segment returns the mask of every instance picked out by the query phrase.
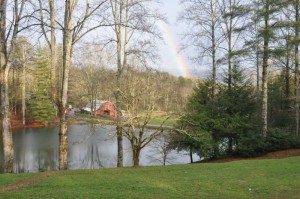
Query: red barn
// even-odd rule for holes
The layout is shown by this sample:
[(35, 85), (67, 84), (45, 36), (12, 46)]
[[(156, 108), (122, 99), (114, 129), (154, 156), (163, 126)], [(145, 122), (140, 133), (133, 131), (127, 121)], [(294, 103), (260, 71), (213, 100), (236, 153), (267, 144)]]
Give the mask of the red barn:
[(110, 116), (108, 117), (116, 118), (117, 116), (117, 111), (115, 105), (107, 101), (102, 103), (101, 103), (99, 107), (97, 107), (95, 115), (98, 116)]

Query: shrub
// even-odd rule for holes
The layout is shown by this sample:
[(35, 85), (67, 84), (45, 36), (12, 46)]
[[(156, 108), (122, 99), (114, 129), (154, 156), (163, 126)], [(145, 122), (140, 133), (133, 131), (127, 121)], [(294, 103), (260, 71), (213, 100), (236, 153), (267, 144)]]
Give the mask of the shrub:
[(238, 156), (245, 157), (254, 157), (262, 155), (265, 153), (266, 153), (266, 143), (263, 138), (259, 135), (255, 133), (251, 133), (253, 134), (247, 134), (249, 135), (240, 138), (236, 149), (236, 153)]
[(276, 129), (271, 129), (268, 131), (268, 135), (266, 139), (262, 138), (260, 134), (257, 134), (253, 133), (245, 135), (239, 139), (239, 141), (236, 149), (236, 153), (238, 156), (245, 157), (254, 157), (262, 155), (268, 152), (296, 148), (300, 148), (300, 136), (296, 137), (294, 136), (290, 133), (281, 129), (275, 128)]
[(300, 148), (300, 141), (299, 137), (295, 137), (293, 134), (282, 129), (274, 128), (276, 129), (270, 129), (268, 133), (268, 136), (266, 140), (267, 147), (266, 150), (269, 151), (274, 151), (287, 149), (294, 148)]

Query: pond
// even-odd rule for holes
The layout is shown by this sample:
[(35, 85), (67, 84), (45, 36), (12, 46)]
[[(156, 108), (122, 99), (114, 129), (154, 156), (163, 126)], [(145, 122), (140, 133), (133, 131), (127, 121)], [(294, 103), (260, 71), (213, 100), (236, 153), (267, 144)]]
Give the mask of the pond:
[[(83, 169), (109, 168), (116, 167), (117, 163), (117, 139), (115, 135), (115, 126), (87, 125), (71, 125), (69, 128), (69, 143), (68, 168), (72, 170)], [(59, 135), (58, 137), (59, 127), (45, 127), (43, 128), (14, 129), (13, 138), (15, 154), (15, 170), (17, 173), (30, 172), (34, 172), (58, 169), (58, 151)], [(162, 151), (164, 144), (164, 139), (156, 139), (141, 151), (140, 160), (140, 166), (154, 166), (163, 164)], [(191, 162), (188, 153), (184, 152), (178, 152), (173, 150), (168, 152), (166, 163), (167, 165), (174, 164), (185, 164)], [(123, 141), (124, 153), (124, 166), (132, 166), (132, 156), (130, 142), (124, 137)], [(3, 162), (3, 155), (1, 154), (0, 161)], [(194, 160), (197, 160), (198, 156), (194, 155)]]

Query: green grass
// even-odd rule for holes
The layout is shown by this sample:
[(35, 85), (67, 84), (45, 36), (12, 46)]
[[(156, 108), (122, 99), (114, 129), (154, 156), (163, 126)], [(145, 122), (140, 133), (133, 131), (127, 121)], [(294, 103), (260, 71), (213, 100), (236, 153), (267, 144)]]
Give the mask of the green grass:
[(4, 175), (0, 174), (0, 189), (7, 186), (15, 183), (19, 181), (29, 179), (39, 175), (38, 173), (33, 174), (29, 174), (28, 173), (24, 174), (16, 174), (18, 175), (12, 174), (8, 174)]
[(176, 123), (178, 119), (179, 118), (174, 118), (172, 117), (167, 120), (166, 121), (166, 117), (159, 117), (158, 116), (151, 118), (150, 122), (149, 123), (149, 124), (156, 125), (160, 125), (164, 122), (165, 122), (164, 125), (165, 126), (174, 126)]
[[(149, 124), (156, 125), (160, 125), (164, 122), (165, 122), (164, 125), (167, 126), (171, 126), (175, 125), (178, 119), (177, 117), (170, 117), (170, 118), (166, 120), (166, 118), (169, 116), (153, 116), (150, 121)], [(86, 114), (81, 114), (80, 113), (79, 118), (83, 118), (87, 119), (92, 122), (107, 121), (115, 121), (112, 118), (106, 117), (93, 116)]]
[[(0, 199), (7, 198), (222, 198), (259, 198), (263, 199), (268, 198), (285, 198), (292, 199), (300, 198), (300, 157), (295, 157), (278, 160), (258, 160), (242, 161), (227, 163), (212, 163), (185, 165), (180, 165), (161, 167), (117, 168), (113, 169), (85, 170), (61, 172), (57, 175), (51, 176), (42, 180), (38, 183), (9, 193), (4, 193), (0, 194)], [(31, 175), (33, 178), (37, 174), (21, 174), (19, 175), (0, 175), (1, 187), (6, 186)]]
[[(169, 116), (153, 116), (150, 121), (149, 124), (150, 125), (161, 125), (164, 121), (164, 126), (174, 126), (178, 120), (178, 117), (171, 117), (166, 120), (166, 118)], [(85, 114), (81, 114), (80, 117), (88, 120), (93, 123), (96, 123), (104, 121), (109, 121), (113, 122), (115, 121), (111, 118), (107, 117), (103, 117), (93, 116)], [(142, 120), (144, 119), (142, 118), (141, 118)]]

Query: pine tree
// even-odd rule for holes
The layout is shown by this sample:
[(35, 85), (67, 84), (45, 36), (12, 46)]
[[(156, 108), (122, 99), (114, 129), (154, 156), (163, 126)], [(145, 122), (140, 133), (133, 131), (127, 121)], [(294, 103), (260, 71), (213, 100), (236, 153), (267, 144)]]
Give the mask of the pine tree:
[(36, 57), (36, 67), (34, 71), (34, 75), (36, 79), (36, 86), (35, 90), (31, 95), (31, 97), (29, 109), (30, 114), (36, 121), (45, 123), (50, 120), (54, 118), (55, 114), (55, 110), (54, 109), (53, 104), (50, 99), (49, 92), (49, 82), (50, 78), (49, 67), (49, 62), (47, 58), (42, 54), (41, 50), (38, 50)]
[(210, 89), (212, 83), (208, 81), (199, 84), (195, 90), (194, 94), (189, 100), (186, 114), (178, 121), (179, 127), (185, 136), (182, 136), (180, 141), (176, 140), (179, 144), (178, 148), (183, 148), (192, 147), (203, 155), (216, 158), (223, 154), (234, 152), (234, 146), (238, 145), (240, 139), (244, 137), (249, 131), (256, 131), (256, 112), (257, 106), (254, 89), (250, 81), (245, 76), (238, 63), (234, 61), (231, 73), (231, 88), (227, 87), (229, 79), (228, 73), (223, 83), (218, 85), (218, 92), (213, 101), (211, 99), (212, 95)]
[(257, 11), (257, 18), (261, 18), (263, 22), (263, 26), (260, 32), (262, 36), (263, 40), (262, 66), (262, 78), (261, 101), (261, 134), (263, 137), (267, 137), (268, 123), (268, 80), (269, 62), (271, 55), (277, 52), (277, 51), (271, 48), (271, 42), (275, 40), (275, 31), (278, 27), (278, 22), (276, 18), (273, 18), (280, 12), (284, 6), (286, 6), (288, 1), (284, 0), (261, 0), (259, 4), (263, 7)]
[(199, 82), (197, 86), (194, 89), (194, 93), (189, 99), (186, 109), (186, 113), (182, 116), (178, 122), (177, 127), (179, 130), (180, 134), (176, 135), (171, 138), (172, 142), (171, 143), (173, 148), (180, 150), (186, 149), (187, 150), (192, 150), (200, 156), (209, 158), (218, 156), (218, 150), (217, 143), (218, 139), (214, 136), (216, 135), (213, 128), (214, 122), (213, 114), (214, 106), (214, 100), (211, 100), (216, 97), (213, 93), (212, 86), (215, 86), (213, 81), (207, 80), (203, 82)]
[(228, 81), (231, 81), (232, 86), (230, 88), (226, 86), (221, 86), (218, 96), (214, 116), (217, 121), (215, 127), (217, 133), (219, 138), (224, 139), (228, 141), (227, 148), (228, 152), (231, 153), (233, 152), (233, 146), (237, 144), (239, 139), (247, 132), (255, 128), (256, 115), (257, 105), (253, 88), (250, 80), (246, 78), (246, 76), (243, 71), (240, 67), (238, 62), (234, 61), (233, 66), (231, 73), (231, 80), (229, 80), (229, 75), (224, 79), (224, 83), (228, 85)]

